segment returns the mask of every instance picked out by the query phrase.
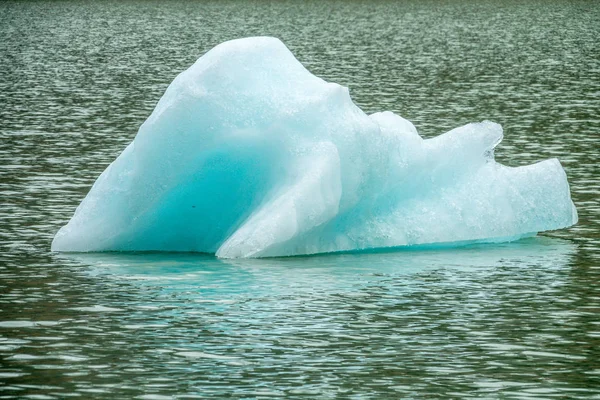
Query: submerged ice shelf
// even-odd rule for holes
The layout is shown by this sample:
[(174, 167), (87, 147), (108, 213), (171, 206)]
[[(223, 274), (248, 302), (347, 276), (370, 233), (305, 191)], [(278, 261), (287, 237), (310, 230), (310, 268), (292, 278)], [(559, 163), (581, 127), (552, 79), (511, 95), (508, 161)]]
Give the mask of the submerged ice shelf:
[(428, 244), (513, 240), (542, 231), (567, 227), (577, 223), (577, 214), (571, 199), (565, 172), (556, 158), (514, 169), (495, 162), (493, 150), (502, 139), (502, 126), (488, 121), (466, 125), (431, 139), (422, 139), (410, 122), (389, 111), (367, 115), (352, 102), (347, 88), (315, 77), (301, 65), (283, 43), (274, 38), (259, 37), (227, 41), (208, 52), (187, 70), (175, 78), (135, 138), (120, 156), (102, 173), (67, 225), (61, 228), (52, 242), (53, 251), (191, 251), (213, 253), (223, 258), (281, 256)]

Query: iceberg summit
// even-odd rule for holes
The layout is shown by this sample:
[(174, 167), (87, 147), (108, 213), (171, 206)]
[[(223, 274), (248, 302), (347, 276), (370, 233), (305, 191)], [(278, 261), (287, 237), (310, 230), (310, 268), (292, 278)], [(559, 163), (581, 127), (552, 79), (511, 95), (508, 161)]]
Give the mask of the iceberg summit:
[(69, 252), (116, 251), (176, 251), (213, 253), (222, 258), (285, 256), (418, 245), (449, 245), (466, 243), (507, 241), (576, 224), (577, 218), (565, 172), (556, 158), (514, 169), (494, 162), (494, 149), (503, 138), (502, 126), (488, 121), (468, 124), (431, 139), (422, 139), (412, 123), (389, 111), (367, 115), (352, 102), (347, 88), (323, 80), (309, 73), (280, 40), (266, 36), (228, 41), (213, 48), (173, 80), (134, 140), (99, 177), (68, 223), (55, 236), (51, 250)]

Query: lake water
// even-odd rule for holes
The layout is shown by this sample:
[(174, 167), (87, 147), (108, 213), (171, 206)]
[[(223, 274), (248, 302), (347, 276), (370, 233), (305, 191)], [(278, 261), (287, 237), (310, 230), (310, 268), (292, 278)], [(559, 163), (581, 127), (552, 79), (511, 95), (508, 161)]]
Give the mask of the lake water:
[[(523, 1), (410, 0), (404, 1), (215, 1), (211, 2), (71, 1), (1, 2), (0, 10), (0, 398), (335, 398), (363, 399), (408, 398), (600, 398), (600, 8), (595, 1)], [(558, 156), (566, 170), (580, 218), (578, 226), (514, 243), (447, 250), (335, 255), (281, 259), (225, 261), (196, 254), (108, 254), (64, 255), (48, 252), (53, 235), (66, 222), (99, 174), (129, 143), (172, 79), (210, 48), (226, 39), (267, 34), (281, 38), (304, 64), (318, 76), (350, 87), (353, 100), (367, 112), (392, 110), (412, 121), (426, 138), (469, 122), (490, 119), (505, 126), (505, 139), (496, 152), (498, 161), (515, 166)]]

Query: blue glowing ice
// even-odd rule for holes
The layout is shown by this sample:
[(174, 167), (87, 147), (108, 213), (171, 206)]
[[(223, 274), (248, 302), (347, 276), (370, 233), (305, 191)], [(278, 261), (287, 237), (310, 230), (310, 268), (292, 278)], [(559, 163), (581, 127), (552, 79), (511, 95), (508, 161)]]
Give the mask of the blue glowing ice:
[(227, 41), (208, 52), (173, 81), (134, 140), (102, 174), (67, 225), (60, 229), (53, 241), (53, 251), (130, 251), (145, 250), (209, 252), (223, 258), (281, 256), (414, 245), (513, 240), (542, 231), (572, 226), (578, 219), (564, 171), (556, 158), (514, 169), (494, 162), (493, 150), (503, 137), (501, 125), (487, 121), (465, 125), (432, 139), (422, 139), (410, 122), (390, 112), (367, 115), (352, 102), (347, 88), (323, 80), (309, 73), (278, 39), (264, 37)]

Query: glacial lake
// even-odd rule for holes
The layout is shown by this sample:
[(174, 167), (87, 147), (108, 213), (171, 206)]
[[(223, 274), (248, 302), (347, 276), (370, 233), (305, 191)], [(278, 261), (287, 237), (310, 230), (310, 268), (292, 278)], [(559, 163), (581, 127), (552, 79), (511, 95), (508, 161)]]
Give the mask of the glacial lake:
[[(38, 399), (89, 398), (126, 399), (258, 398), (357, 399), (454, 398), (600, 398), (600, 8), (595, 1), (468, 1), (464, 0), (350, 1), (39, 1), (0, 2), (0, 398)], [(380, 252), (255, 260), (220, 260), (202, 254), (58, 254), (48, 251), (54, 234), (68, 220), (99, 174), (131, 141), (172, 79), (213, 46), (228, 39), (265, 34), (281, 38), (304, 65), (317, 76), (349, 87), (352, 98), (365, 112), (391, 110), (412, 121), (423, 137), (432, 137), (466, 123), (488, 119), (503, 124), (506, 137), (496, 151), (496, 160), (515, 167), (557, 156), (565, 168), (580, 218), (577, 226), (512, 243), (439, 250)]]

